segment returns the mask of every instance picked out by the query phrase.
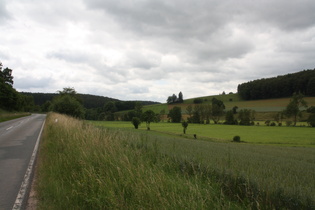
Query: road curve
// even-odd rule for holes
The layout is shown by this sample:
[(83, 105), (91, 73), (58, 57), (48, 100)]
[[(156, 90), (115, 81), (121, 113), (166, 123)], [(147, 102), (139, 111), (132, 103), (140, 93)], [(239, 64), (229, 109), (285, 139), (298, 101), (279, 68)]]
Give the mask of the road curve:
[(0, 124), (0, 194), (0, 210), (5, 209), (12, 209), (18, 194), (30, 161), (37, 140), (46, 117), (46, 115), (42, 114), (33, 114), (30, 116), (21, 118), (1, 123)]

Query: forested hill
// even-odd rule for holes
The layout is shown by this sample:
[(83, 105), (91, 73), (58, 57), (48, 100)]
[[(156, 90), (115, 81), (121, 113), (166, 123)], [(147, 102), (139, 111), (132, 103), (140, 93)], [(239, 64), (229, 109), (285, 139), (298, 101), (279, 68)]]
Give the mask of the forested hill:
[[(137, 101), (122, 101), (117, 99), (101, 96), (92, 95), (88, 94), (78, 94), (79, 97), (82, 101), (83, 105), (86, 109), (90, 109), (104, 107), (105, 104), (109, 102), (115, 102), (115, 104), (118, 110), (126, 110), (133, 109)], [(22, 92), (22, 94), (30, 96), (33, 96), (35, 105), (41, 106), (47, 101), (52, 101), (53, 98), (59, 94), (55, 93), (36, 93)], [(142, 104), (145, 105), (158, 104), (158, 102), (146, 101), (138, 101)]]
[(315, 69), (311, 70), (305, 70), (295, 73), (279, 76), (271, 78), (267, 78), (251, 81), (238, 85), (238, 92), (241, 98), (245, 100), (267, 99), (272, 98), (290, 97), (295, 92), (300, 92), (307, 96), (315, 96)]

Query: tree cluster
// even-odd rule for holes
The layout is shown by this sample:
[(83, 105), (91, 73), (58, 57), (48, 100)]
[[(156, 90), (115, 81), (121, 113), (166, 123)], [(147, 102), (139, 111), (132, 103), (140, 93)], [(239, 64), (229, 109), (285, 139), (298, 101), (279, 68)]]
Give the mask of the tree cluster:
[(183, 101), (183, 95), (181, 91), (178, 95), (178, 98), (174, 93), (173, 95), (168, 97), (167, 99), (167, 103), (169, 104), (176, 103), (183, 103), (184, 99)]
[(224, 114), (225, 107), (224, 103), (220, 100), (213, 98), (211, 102), (211, 104), (197, 104), (193, 106), (191, 105), (187, 106), (186, 110), (188, 115), (189, 115), (188, 120), (188, 122), (193, 123), (205, 123), (209, 124), (211, 119), (213, 120), (216, 125), (220, 120), (220, 119)]
[(34, 105), (34, 101), (32, 97), (30, 96), (25, 96), (17, 92), (13, 87), (13, 79), (12, 72), (13, 70), (6, 67), (4, 70), (1, 61), (0, 63), (0, 109), (6, 110), (9, 111), (33, 111)]
[(315, 69), (311, 70), (306, 70), (295, 73), (285, 75), (276, 77), (256, 80), (248, 82), (238, 85), (238, 92), (242, 99), (247, 100), (265, 99), (272, 98), (290, 97), (293, 93), (297, 93), (299, 92), (305, 95), (310, 96), (315, 96)]
[(150, 130), (150, 126), (151, 122), (157, 122), (160, 120), (159, 115), (160, 114), (156, 114), (154, 111), (150, 110), (147, 110), (143, 112), (142, 109), (142, 105), (139, 103), (138, 103), (133, 111), (134, 115), (131, 119), (131, 123), (134, 125), (135, 129), (138, 129), (138, 127), (143, 121), (144, 123), (145, 121), (147, 130)]

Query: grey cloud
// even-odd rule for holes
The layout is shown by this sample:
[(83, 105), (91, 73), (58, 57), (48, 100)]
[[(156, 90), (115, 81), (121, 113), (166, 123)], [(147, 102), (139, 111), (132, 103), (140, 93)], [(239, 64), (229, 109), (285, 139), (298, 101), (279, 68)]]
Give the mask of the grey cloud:
[(73, 52), (69, 50), (60, 50), (58, 51), (47, 53), (46, 57), (49, 58), (55, 58), (61, 60), (62, 60), (73, 63), (83, 63), (87, 62), (88, 58), (87, 54), (79, 52)]
[(282, 29), (287, 31), (294, 30), (303, 29), (315, 26), (315, 12), (314, 14), (315, 9), (315, 5), (313, 0), (289, 1), (284, 0), (276, 1), (271, 0), (262, 1), (257, 4), (257, 2), (252, 2), (248, 9), (252, 9), (251, 13), (262, 21), (267, 21), (273, 24)]
[(6, 0), (1, 0), (0, 3), (0, 24), (11, 18), (11, 16), (8, 11), (6, 5), (7, 4)]
[(84, 15), (84, 11), (79, 1), (75, 1), (75, 3), (71, 1), (58, 0), (54, 0), (53, 3), (49, 1), (33, 0), (31, 1), (24, 1), (23, 9), (27, 16), (28, 17), (33, 19), (33, 21), (41, 24), (47, 27), (51, 26), (58, 27), (61, 25), (64, 25), (69, 22), (75, 22), (84, 21), (86, 17)]
[(93, 0), (91, 1), (86, 1), (86, 3), (90, 8), (100, 10), (112, 15), (122, 26), (124, 28), (146, 36), (168, 36), (182, 38), (195, 36), (199, 38), (207, 33), (217, 30), (228, 18), (228, 16), (215, 9), (220, 6), (214, 0), (208, 3), (204, 1), (196, 1), (186, 2), (173, 0), (175, 1), (125, 1), (121, 0), (115, 1), (108, 1)]
[(156, 67), (158, 67), (161, 63), (161, 56), (151, 52), (142, 52), (134, 50), (132, 51), (128, 51), (126, 54), (127, 59), (126, 64), (132, 68), (149, 69)]

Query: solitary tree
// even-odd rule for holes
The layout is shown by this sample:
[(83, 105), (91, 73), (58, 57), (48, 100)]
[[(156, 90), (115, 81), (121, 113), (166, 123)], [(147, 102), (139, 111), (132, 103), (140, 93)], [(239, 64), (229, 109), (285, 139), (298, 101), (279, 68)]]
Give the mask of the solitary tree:
[(301, 107), (307, 107), (307, 102), (303, 99), (304, 95), (300, 93), (296, 94), (297, 93), (294, 93), (289, 103), (284, 111), (284, 112), (287, 117), (292, 117), (293, 115), (294, 122), (294, 126), (296, 126), (297, 119), (299, 116), (300, 118), (302, 114), (300, 110)]
[(169, 111), (168, 117), (171, 118), (172, 122), (177, 123), (179, 123), (181, 120), (182, 116), (181, 111), (181, 107), (179, 107), (175, 106), (174, 108)]
[(178, 96), (178, 101), (179, 103), (183, 103), (183, 95), (181, 91)]
[(150, 123), (155, 121), (156, 117), (156, 115), (152, 110), (148, 110), (144, 112), (142, 116), (143, 121), (147, 122), (146, 123), (147, 130), (150, 130)]
[(186, 131), (188, 126), (188, 122), (187, 121), (183, 121), (182, 124), (183, 129), (183, 133), (186, 134)]

